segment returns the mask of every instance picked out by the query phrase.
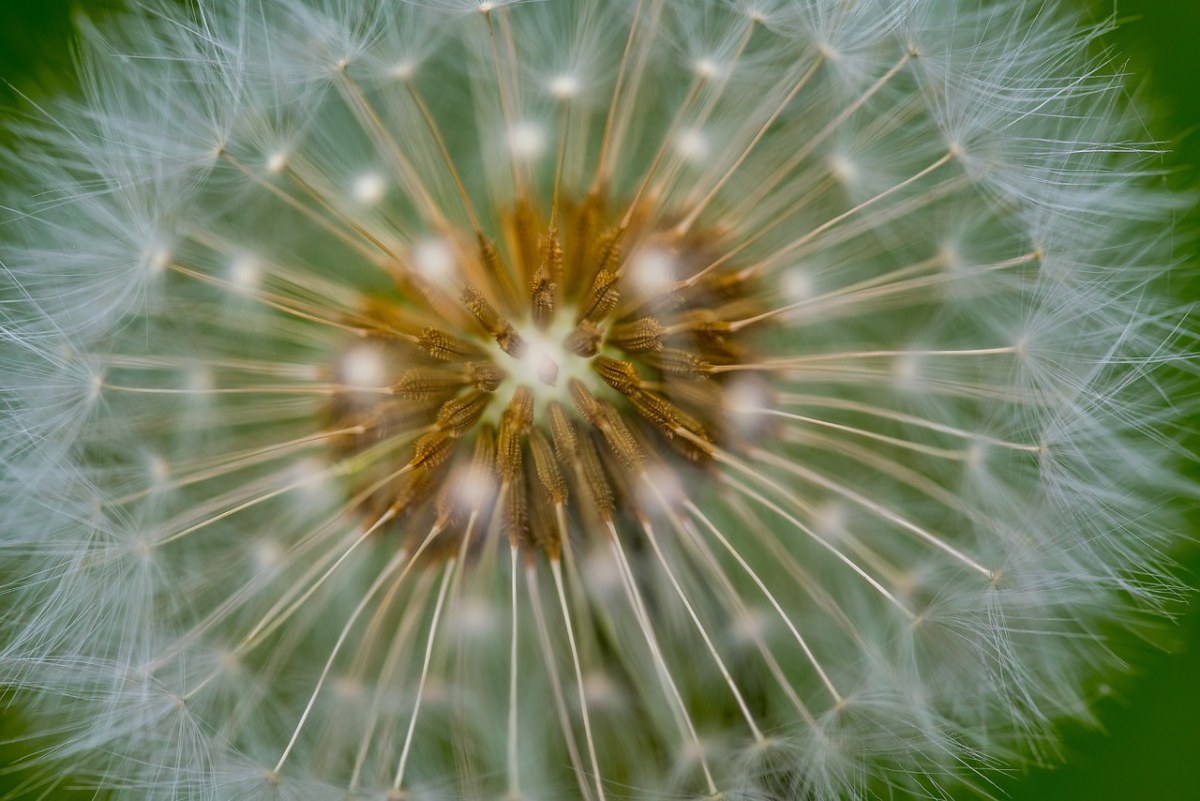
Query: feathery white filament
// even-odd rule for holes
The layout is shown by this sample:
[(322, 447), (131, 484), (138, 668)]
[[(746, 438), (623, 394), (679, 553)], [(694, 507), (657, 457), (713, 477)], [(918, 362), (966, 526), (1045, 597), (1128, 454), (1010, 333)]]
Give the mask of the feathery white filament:
[(1095, 626), (1139, 625), (1168, 608), (1178, 591), (1166, 558), (1180, 534), (1170, 501), (1197, 491), (1180, 468), (1197, 348), (1168, 280), (1177, 198), (1160, 184), (1138, 111), (1094, 47), (1103, 32), (1053, 2), (938, 0), (590, 0), (357, 3), (344, 0), (195, 0), (81, 26), (79, 96), (31, 107), (0, 153), (0, 571), (7, 581), (0, 623), (0, 682), (42, 731), (65, 734), (36, 758), (55, 784), (87, 782), (126, 798), (487, 798), (744, 796), (772, 801), (939, 797), (979, 783), (974, 772), (1050, 753), (1055, 721), (1087, 714), (1093, 684), (1118, 662)]

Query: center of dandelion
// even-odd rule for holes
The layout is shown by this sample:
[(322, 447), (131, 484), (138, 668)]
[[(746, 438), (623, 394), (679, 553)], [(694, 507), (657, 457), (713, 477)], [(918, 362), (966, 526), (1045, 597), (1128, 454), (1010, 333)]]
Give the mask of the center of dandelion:
[(569, 316), (560, 315), (544, 330), (529, 324), (516, 327), (517, 336), (522, 345), (518, 352), (508, 355), (511, 361), (507, 361), (502, 357), (497, 358), (497, 362), (507, 368), (507, 372), (515, 384), (527, 386), (533, 389), (544, 388), (558, 389), (566, 376), (580, 377), (587, 368), (565, 346), (570, 330)]
[(481, 539), (499, 526), (513, 545), (530, 544), (556, 555), (573, 517), (590, 529), (634, 508), (624, 501), (639, 497), (637, 483), (659, 469), (702, 469), (725, 440), (731, 405), (726, 368), (750, 358), (733, 322), (757, 310), (755, 281), (730, 267), (713, 232), (683, 232), (662, 223), (664, 216), (635, 207), (612, 213), (598, 197), (591, 196), (546, 218), (532, 204), (518, 203), (500, 214), (500, 236), (454, 233), (413, 246), (394, 266), (395, 293), (370, 297), (355, 325), (363, 334), (341, 354), (334, 372), (341, 386), (328, 410), (332, 441), (344, 463), (354, 500), (369, 518), (386, 520), (394, 530), (438, 532), (444, 545)]

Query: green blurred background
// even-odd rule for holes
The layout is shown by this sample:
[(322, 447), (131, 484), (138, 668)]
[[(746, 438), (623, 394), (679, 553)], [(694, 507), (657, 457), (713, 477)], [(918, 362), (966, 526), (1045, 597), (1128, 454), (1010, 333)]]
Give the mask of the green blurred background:
[[(1129, 675), (1115, 680), (1113, 694), (1097, 708), (1103, 730), (1069, 727), (1064, 733), (1062, 767), (999, 779), (998, 792), (1016, 801), (1087, 799), (1094, 801), (1193, 801), (1200, 798), (1200, 610), (1192, 610), (1162, 635), (1163, 651), (1140, 643), (1125, 643), (1120, 651), (1135, 666)], [(1122, 25), (1106, 38), (1135, 77), (1130, 87), (1150, 111), (1149, 131), (1171, 150), (1164, 163), (1173, 172), (1168, 180), (1182, 188), (1200, 189), (1200, 0), (1095, 0), (1088, 4), (1097, 20), (1115, 12)], [(120, 5), (119, 0), (0, 0), (0, 118), (28, 105), (23, 96), (36, 99), (69, 81), (72, 53), (72, 13), (81, 10), (98, 19)], [(12, 794), (27, 774), (7, 767), (29, 752), (17, 708), (5, 706), (0, 696), (0, 801), (34, 801), (40, 794)], [(1200, 262), (1192, 242), (1200, 232), (1200, 212), (1194, 209), (1181, 229), (1186, 232), (1177, 255), (1187, 265), (1174, 280), (1182, 301), (1200, 300)], [(1200, 586), (1200, 549), (1180, 555), (1186, 581)], [(45, 798), (92, 796), (59, 788)], [(1200, 513), (1192, 511), (1193, 532), (1200, 533)]]

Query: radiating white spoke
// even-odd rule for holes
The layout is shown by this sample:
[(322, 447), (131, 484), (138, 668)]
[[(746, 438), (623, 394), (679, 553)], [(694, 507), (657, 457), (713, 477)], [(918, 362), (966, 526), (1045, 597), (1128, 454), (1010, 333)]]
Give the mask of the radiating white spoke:
[(154, 541), (154, 546), (159, 547), (176, 541), (217, 522), (291, 491), (307, 485), (315, 483), (319, 479), (333, 475), (340, 467), (336, 465), (325, 469), (314, 475), (307, 475), (300, 479), (265, 493), (257, 495), (218, 514), (208, 517), (193, 525)]
[(750, 413), (776, 417), (851, 434), (916, 452), (945, 459), (960, 461), (970, 457), (969, 452), (964, 450), (951, 450), (923, 444), (900, 438), (882, 434), (877, 432), (822, 419), (766, 408), (746, 409)]
[(227, 152), (223, 152), (222, 156), (252, 181), (340, 241), (369, 262), (383, 269), (389, 254), (385, 251), (380, 251), (374, 243), (352, 235), (352, 229), (348, 230), (300, 200), (240, 162)]
[(806, 640), (796, 628), (790, 617), (760, 577), (714, 523), (690, 500), (686, 500), (684, 504), (686, 509), (709, 530), (762, 592), (795, 639), (808, 660), (835, 701), (840, 704), (844, 697), (836, 688), (825, 670), (818, 660)]
[(779, 400), (783, 405), (829, 408), (882, 418), (1001, 448), (1038, 454), (1044, 446), (1008, 441), (963, 429), (883, 407), (832, 396), (810, 395), (787, 393), (779, 396)]
[(340, 436), (359, 434), (366, 430), (366, 426), (357, 425), (296, 438), (215, 458), (189, 463), (172, 465), (171, 469), (190, 468), (192, 472), (115, 499), (110, 502), (114, 506), (123, 505), (157, 492), (177, 489), (239, 471), (266, 462), (292, 455), (293, 451)]
[(358, 85), (346, 71), (341, 71), (336, 85), (342, 98), (364, 129), (397, 170), (402, 182), (413, 196), (420, 214), (427, 225), (437, 231), (449, 228), (446, 219), (430, 191), (425, 185), (405, 152)]
[(916, 524), (889, 508), (828, 477), (760, 448), (755, 448), (750, 452), (755, 458), (772, 464), (804, 480), (833, 492), (872, 512), (876, 515), (911, 533), (936, 548), (948, 554), (990, 580), (994, 577), (995, 571), (981, 564), (935, 534)]
[(507, 752), (508, 790), (510, 797), (515, 798), (520, 797), (519, 764), (518, 676), (519, 634), (518, 625), (519, 621), (518, 596), (517, 590), (519, 569), (518, 567), (519, 547), (514, 544), (510, 547), (511, 560), (510, 607), (511, 624), (509, 699)]
[[(681, 534), (681, 541), (699, 555), (725, 593), (727, 611), (737, 619), (744, 619), (750, 613), (738, 589), (734, 587), (716, 556), (690, 521), (681, 521), (677, 515), (672, 515), (672, 521), (676, 531)], [(777, 660), (761, 632), (751, 625), (748, 635), (755, 645), (780, 689), (784, 693), (805, 722), (811, 726), (815, 725), (815, 719), (792, 685), (792, 681)]]
[[(583, 800), (591, 801), (592, 797), (567, 708), (555, 653), (556, 649), (550, 638), (537, 580), (536, 563), (531, 561), (525, 568), (526, 590), (533, 612), (539, 645), (550, 682), (556, 713), (571, 763)], [(551, 564), (558, 563), (556, 558)]]
[[(721, 657), (704, 625), (662, 551), (652, 526), (648, 520), (641, 519), (641, 526), (660, 565), (702, 639), (713, 661), (730, 691), (756, 742), (761, 744), (764, 739), (761, 731), (724, 661)], [(649, 477), (643, 474), (644, 481), (656, 495), (658, 491)], [(666, 500), (659, 495), (660, 501), (666, 506)]]
[(402, 750), (397, 769), (392, 785), (393, 790), (399, 791), (402, 787), (410, 753), (415, 729), (430, 665), (439, 620), (448, 588), (458, 562), (457, 557), (453, 557), (447, 560), (430, 623), (423, 660), (421, 673), (414, 699), (414, 706), (409, 721)]
[(822, 143), (868, 101), (875, 95), (910, 62), (913, 57), (912, 52), (906, 52), (898, 61), (857, 98), (829, 121), (820, 131), (808, 138), (804, 142), (786, 161), (773, 171), (771, 180), (765, 181), (738, 206), (739, 211), (730, 216), (736, 216), (744, 207), (757, 205), (767, 195), (798, 166), (811, 156)]
[(605, 801), (605, 796), (590, 718), (579, 655), (569, 606), (565, 594), (561, 563), (557, 558), (550, 562), (560, 608), (567, 634), (574, 672), (585, 736), (598, 801)]
[[(287, 745), (273, 769), (273, 773), (278, 774), (291, 753), (309, 717), (322, 688), (334, 663), (355, 623), (366, 607), (393, 572), (408, 561), (408, 554), (402, 550), (396, 553), (383, 569), (356, 606), (344, 625), (322, 669), (315, 686)], [(397, 584), (402, 581), (407, 573), (406, 569), (397, 579)]]
[(663, 655), (636, 583), (636, 579), (629, 564), (613, 523), (610, 519), (607, 524), (614, 553), (617, 560), (626, 594), (655, 664), (661, 682), (670, 695), (687, 737), (691, 739), (710, 794), (718, 795), (717, 789), (698, 733)]
[[(409, 655), (410, 638), (420, 619), (431, 589), (433, 573), (427, 570), (421, 574), (417, 581), (417, 587), (405, 600), (404, 610), (398, 628), (392, 636), (384, 661), (377, 678), (368, 720), (362, 727), (362, 734), (348, 787), (351, 792), (356, 791), (360, 784), (363, 770), (370, 748), (378, 740), (377, 729), (385, 707), (384, 696), (394, 685), (396, 672), (402, 658)], [(381, 603), (379, 613), (385, 612), (391, 605), (393, 590), (400, 587), (396, 583)], [(379, 628), (373, 625), (368, 631)]]
[(629, 113), (636, 104), (630, 102), (621, 103), (637, 95), (649, 48), (648, 42), (653, 42), (653, 35), (659, 23), (664, 0), (637, 0), (637, 4), (618, 68), (615, 82), (605, 119), (603, 133), (597, 150), (598, 158), (589, 195), (598, 195), (610, 178), (613, 165), (617, 160)]
[[(723, 476), (722, 481), (755, 502), (781, 517), (830, 553), (873, 588), (899, 611), (911, 620), (916, 618), (915, 614), (886, 587), (876, 578), (798, 519), (778, 505), (744, 484), (729, 476)], [(768, 482), (768, 486), (772, 487), (777, 494), (783, 489), (772, 482)]]
[(770, 114), (730, 166), (717, 180), (704, 196), (688, 204), (691, 209), (688, 214), (672, 231), (677, 236), (684, 236), (700, 215), (753, 152), (778, 118), (797, 95), (809, 82), (824, 62), (823, 58), (819, 57), (814, 59), (801, 74), (784, 98)]

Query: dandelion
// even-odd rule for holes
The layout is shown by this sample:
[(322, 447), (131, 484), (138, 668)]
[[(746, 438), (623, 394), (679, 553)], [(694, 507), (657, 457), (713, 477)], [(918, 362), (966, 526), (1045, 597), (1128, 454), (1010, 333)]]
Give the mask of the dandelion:
[(1105, 627), (1153, 621), (1175, 594), (1166, 554), (1176, 535), (1164, 500), (1192, 490), (1177, 474), (1181, 317), (1159, 290), (1176, 198), (1156, 188), (1135, 120), (1094, 42), (1105, 31), (1043, 4), (941, 0), (690, 0), (373, 3), (350, 0), (250, 0), (141, 7), (109, 28), (83, 27), (82, 94), (15, 122), (2, 260), (4, 634), (0, 678), (51, 737), (44, 773), (146, 799), (726, 798), (815, 799), (934, 796), (987, 787), (997, 767), (1053, 757), (1055, 721), (1086, 716), (1113, 657)]

